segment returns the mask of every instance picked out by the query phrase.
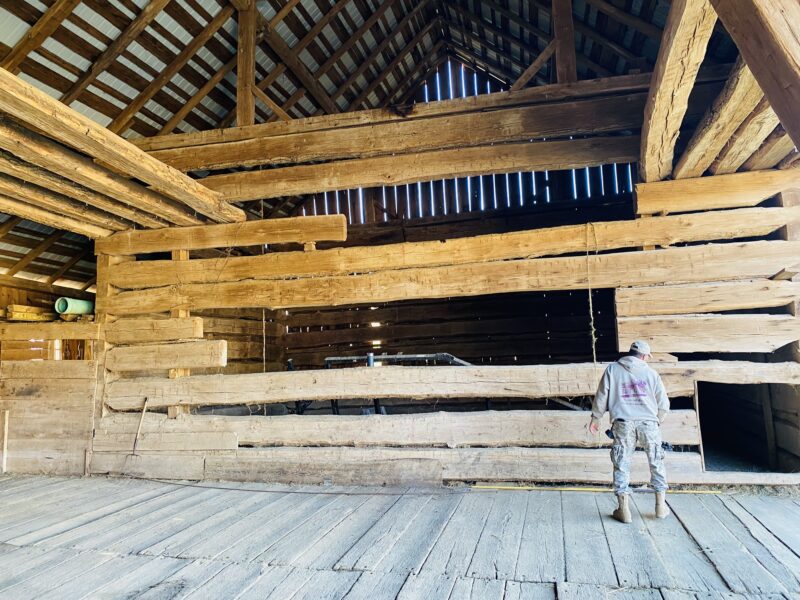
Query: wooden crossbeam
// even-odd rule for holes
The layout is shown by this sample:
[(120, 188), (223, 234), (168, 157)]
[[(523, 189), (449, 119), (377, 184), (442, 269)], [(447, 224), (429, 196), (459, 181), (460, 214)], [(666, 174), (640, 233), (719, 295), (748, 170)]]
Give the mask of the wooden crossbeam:
[(794, 142), (785, 130), (782, 125), (778, 125), (757, 150), (747, 160), (740, 168), (745, 171), (754, 171), (774, 168), (788, 155), (794, 150), (795, 146)]
[(687, 147), (674, 169), (672, 176), (676, 179), (699, 177), (708, 169), (725, 145), (745, 119), (751, 114), (763, 97), (763, 93), (748, 67), (740, 57), (725, 87), (695, 131)]
[(126, 130), (135, 116), (153, 96), (165, 86), (195, 55), (218, 31), (232, 15), (234, 10), (232, 6), (224, 6), (206, 26), (200, 35), (194, 37), (178, 54), (120, 113), (108, 126), (109, 130), (115, 133), (120, 133)]
[(113, 230), (94, 225), (81, 220), (63, 215), (56, 214), (48, 209), (43, 209), (0, 193), (0, 212), (18, 216), (36, 222), (58, 229), (63, 229), (84, 235), (90, 238), (104, 237), (111, 234)]
[(14, 264), (6, 271), (5, 275), (12, 276), (23, 270), (51, 247), (64, 236), (64, 231), (57, 230), (45, 238), (33, 248), (27, 252), (25, 256)]
[(23, 219), (21, 217), (11, 216), (3, 222), (0, 226), (0, 238), (4, 237), (14, 229)]
[(606, 0), (585, 0), (588, 4), (592, 5), (600, 11), (621, 23), (638, 31), (648, 37), (656, 40), (660, 39), (662, 32), (658, 27), (631, 13), (621, 8), (615, 6)]
[(716, 14), (708, 0), (674, 0), (671, 5), (652, 79), (642, 131), (642, 143), (639, 173), (644, 182), (659, 181), (668, 177), (672, 171), (675, 146), (688, 105), (689, 97), (702, 62), (716, 21)]
[(784, 126), (796, 144), (800, 147), (800, 117), (797, 110), (800, 105), (800, 6), (796, 0), (711, 0), (722, 22), (730, 34)]
[(171, 0), (150, 0), (147, 4), (122, 32), (75, 82), (59, 99), (67, 106), (80, 97), (83, 92), (98, 76), (112, 65), (123, 52), (152, 22)]
[(763, 98), (759, 104), (738, 128), (708, 170), (713, 174), (724, 174), (736, 172), (752, 154), (757, 151), (779, 124), (779, 121), (767, 98)]
[(22, 37), (0, 63), (1, 67), (14, 74), (19, 73), (22, 63), (29, 54), (39, 48), (45, 40), (53, 34), (78, 5), (81, 0), (56, 0), (39, 19)]
[(287, 0), (285, 5), (270, 19), (269, 24), (270, 28), (276, 27), (284, 18), (290, 14), (295, 7), (299, 4), (301, 0)]
[(510, 89), (512, 91), (522, 89), (531, 79), (535, 77), (540, 70), (545, 66), (547, 62), (556, 50), (556, 44), (553, 40), (536, 58), (531, 64), (514, 83)]
[(0, 111), (37, 130), (46, 131), (48, 136), (128, 175), (145, 182), (150, 188), (219, 222), (241, 221), (245, 219), (244, 212), (237, 208), (221, 204), (218, 197), (199, 183), (152, 158), (122, 138), (116, 135), (87, 117), (69, 108), (40, 90), (0, 68)]
[(246, 4), (246, 8), (238, 10), (237, 76), (236, 83), (236, 121), (238, 126), (254, 125), (255, 121), (255, 99), (253, 93), (255, 86), (255, 73), (256, 29), (259, 14), (253, 0), (249, 0)]
[(576, 58), (574, 32), (572, 13), (572, 0), (552, 0), (552, 16), (555, 47), (557, 81), (562, 84), (577, 81)]
[(80, 261), (88, 259), (91, 255), (91, 251), (87, 249), (81, 252), (78, 252), (64, 263), (57, 271), (47, 278), (46, 282), (48, 285), (52, 285), (64, 276)]
[(276, 102), (269, 97), (269, 95), (258, 86), (254, 86), (252, 89), (255, 98), (263, 102), (272, 113), (279, 119), (285, 121), (291, 120), (291, 118), (287, 112)]

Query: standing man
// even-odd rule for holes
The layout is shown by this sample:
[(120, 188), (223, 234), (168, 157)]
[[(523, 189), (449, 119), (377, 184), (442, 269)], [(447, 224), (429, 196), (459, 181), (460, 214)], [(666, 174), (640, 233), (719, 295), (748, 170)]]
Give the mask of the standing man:
[(652, 358), (649, 343), (642, 341), (632, 343), (629, 354), (608, 366), (601, 379), (592, 407), (592, 418), (588, 429), (593, 435), (598, 433), (601, 419), (607, 410), (610, 414), (614, 439), (611, 451), (613, 469), (614, 489), (618, 499), (618, 507), (613, 514), (614, 518), (624, 523), (631, 523), (629, 500), (630, 464), (638, 441), (646, 449), (651, 475), (651, 485), (656, 493), (655, 513), (657, 518), (665, 518), (670, 514), (665, 499), (667, 485), (660, 425), (669, 410), (669, 401), (660, 375), (646, 363)]

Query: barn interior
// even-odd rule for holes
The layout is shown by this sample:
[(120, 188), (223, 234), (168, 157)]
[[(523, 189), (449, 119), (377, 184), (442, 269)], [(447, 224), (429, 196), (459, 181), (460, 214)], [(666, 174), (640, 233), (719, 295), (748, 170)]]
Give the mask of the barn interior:
[[(609, 436), (587, 432), (591, 402), (604, 368), (638, 340), (647, 340), (673, 406), (662, 425), (670, 483), (676, 486), (793, 486), (800, 483), (800, 227), (800, 6), (792, 0), (0, 0), (0, 376), (0, 476), (24, 490), (41, 484), (15, 476), (90, 477), (120, 492), (104, 475), (153, 480), (347, 486), (610, 484)], [(646, 455), (634, 458), (633, 480), (649, 479)], [(728, 592), (763, 592), (729, 585)]]

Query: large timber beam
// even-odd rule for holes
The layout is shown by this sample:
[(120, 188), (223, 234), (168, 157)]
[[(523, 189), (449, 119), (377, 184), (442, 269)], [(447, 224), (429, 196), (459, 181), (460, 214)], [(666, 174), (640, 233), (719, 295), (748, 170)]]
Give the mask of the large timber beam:
[(0, 212), (20, 217), (58, 229), (62, 229), (83, 235), (93, 239), (110, 235), (113, 230), (92, 224), (80, 219), (56, 213), (49, 209), (44, 209), (0, 193)]
[(711, 0), (722, 21), (786, 129), (797, 146), (800, 146), (800, 71), (800, 4), (795, 0)]
[(616, 162), (623, 163), (635, 161), (638, 156), (639, 136), (627, 136), (493, 145), (415, 153), (395, 157), (389, 156), (332, 162), (316, 165), (304, 165), (257, 171), (211, 176), (202, 181), (212, 190), (219, 192), (226, 201), (235, 202), (367, 187), (375, 187), (451, 178), (530, 171), (579, 168)]
[(766, 96), (738, 128), (709, 169), (712, 174), (727, 174), (736, 172), (761, 146), (779, 124), (778, 119)]
[(672, 171), (675, 146), (688, 105), (689, 98), (716, 21), (716, 15), (708, 0), (674, 0), (671, 5), (654, 71), (642, 129), (642, 144), (639, 173), (644, 182), (665, 180)]
[(155, 159), (107, 129), (4, 70), (0, 69), (0, 111), (37, 130), (46, 132), (48, 136), (128, 175), (145, 182), (154, 190), (219, 222), (243, 221), (245, 217), (244, 211), (220, 201), (219, 196), (199, 183)]
[(569, 83), (577, 80), (576, 57), (573, 20), (572, 13), (572, 0), (552, 0), (552, 14), (554, 38), (556, 44), (555, 55), (557, 78), (558, 83)]
[(237, 126), (253, 125), (255, 121), (255, 100), (253, 91), (255, 87), (255, 56), (257, 36), (256, 26), (259, 14), (253, 0), (248, 0), (244, 9), (238, 9), (238, 33), (236, 89), (236, 118)]

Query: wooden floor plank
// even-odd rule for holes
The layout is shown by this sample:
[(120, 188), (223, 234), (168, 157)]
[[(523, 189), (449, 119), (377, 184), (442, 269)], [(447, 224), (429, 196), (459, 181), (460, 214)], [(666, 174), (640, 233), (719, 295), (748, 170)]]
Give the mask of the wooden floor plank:
[(124, 575), (117, 577), (106, 585), (94, 591), (87, 596), (85, 600), (116, 600), (120, 598), (137, 598), (141, 595), (187, 566), (190, 561), (166, 557), (154, 557), (153, 559)]
[(789, 508), (788, 504), (777, 498), (762, 496), (742, 496), (735, 498), (745, 509), (763, 524), (786, 545), (800, 556), (800, 527), (798, 527), (798, 517), (794, 510)]
[(612, 600), (662, 600), (661, 592), (657, 589), (646, 589), (616, 588), (586, 584), (579, 584), (562, 582), (557, 584), (557, 594), (559, 600), (600, 600), (605, 599)]
[(267, 565), (257, 564), (229, 564), (192, 592), (186, 597), (196, 600), (215, 598), (235, 598), (254, 584), (256, 580), (260, 578)]
[(787, 589), (767, 571), (759, 563), (747, 550), (744, 545), (731, 534), (713, 514), (706, 509), (698, 497), (690, 495), (677, 495), (673, 494), (668, 497), (668, 502), (676, 516), (713, 564), (733, 592), (747, 594), (782, 593)]
[(209, 561), (200, 559), (189, 561), (184, 567), (138, 596), (136, 600), (171, 600), (185, 597), (210, 579), (225, 567), (226, 563), (219, 561)]
[[(776, 558), (764, 544), (769, 544), (768, 538), (772, 535), (766, 530), (763, 536), (755, 537), (752, 533), (743, 523), (728, 507), (721, 496), (700, 496), (699, 500), (747, 550), (758, 562), (790, 591), (796, 593), (800, 592), (800, 570), (793, 570)], [(796, 567), (800, 563), (800, 558), (794, 556), (799, 559), (793, 562)], [(795, 521), (795, 527), (800, 526), (800, 521)], [(734, 499), (729, 499), (735, 505)]]
[(417, 514), (427, 506), (431, 499), (430, 495), (409, 494), (402, 497), (340, 558), (334, 566), (335, 570), (354, 570), (357, 564), (362, 565), (371, 565), (377, 563), (391, 548), (396, 542), (399, 537), (409, 526)]
[(458, 578), (452, 590), (448, 600), (503, 600), (505, 593), (504, 589), (506, 581), (500, 580), (489, 580), (466, 578)]
[(262, 572), (261, 576), (252, 583), (249, 588), (240, 595), (236, 600), (262, 600), (269, 598), (277, 597), (273, 593), (285, 579), (296, 570), (292, 568), (284, 566), (269, 566), (261, 564)]
[(177, 557), (192, 546), (199, 540), (213, 537), (234, 523), (261, 509), (285, 496), (283, 493), (235, 492), (233, 497), (228, 496), (228, 506), (222, 510), (202, 520), (192, 524), (140, 550), (141, 554), (160, 555)]
[(43, 569), (34, 577), (28, 579), (5, 592), (13, 595), (14, 599), (23, 600), (37, 598), (50, 593), (57, 588), (62, 588), (58, 597), (81, 597), (67, 592), (72, 584), (76, 584), (87, 577), (90, 572), (119, 557), (89, 552), (91, 553), (74, 553), (71, 558), (51, 568)]
[(353, 546), (368, 531), (400, 500), (401, 496), (382, 495), (369, 497), (367, 501), (350, 514), (334, 528), (317, 541), (309, 546), (305, 551), (294, 559), (294, 565), (298, 567), (320, 569), (331, 569)]
[(316, 571), (301, 569), (290, 569), (289, 573), (276, 585), (269, 595), (265, 596), (257, 596), (261, 598), (289, 599), (294, 597), (304, 585), (316, 575)]
[(311, 546), (337, 526), (353, 512), (369, 499), (369, 495), (342, 495), (335, 498), (332, 502), (323, 507), (311, 518), (301, 524), (288, 534), (276, 539), (252, 560), (273, 564), (294, 565), (297, 557), (301, 555)]
[(527, 505), (514, 580), (533, 582), (556, 582), (565, 580), (565, 570), (564, 529), (562, 515), (561, 492), (537, 491), (527, 492)]
[[(317, 573), (312, 577), (300, 588), (295, 596), (298, 600), (302, 598), (307, 598), (317, 600), (341, 600), (351, 589), (361, 574), (357, 572), (333, 571), (322, 571)], [(378, 600), (377, 596), (372, 600)]]
[(397, 600), (420, 600), (424, 598), (434, 599), (435, 598), (448, 598), (454, 587), (456, 580), (448, 576), (416, 575), (411, 574), (406, 580), (397, 597)]
[(399, 592), (406, 580), (407, 576), (394, 573), (375, 573), (363, 572), (353, 586), (344, 597), (344, 600), (380, 600), (384, 598), (396, 598)]
[(356, 564), (356, 569), (385, 572), (410, 573), (417, 573), (465, 494), (460, 492), (435, 495), (415, 517), (408, 527), (398, 538), (396, 542), (386, 554), (375, 563), (370, 565), (372, 560), (363, 556)]
[(621, 524), (610, 516), (616, 505), (616, 498), (611, 494), (606, 495), (598, 495), (597, 500), (600, 512), (605, 515), (603, 523), (620, 586), (628, 587), (645, 588), (671, 587), (672, 579), (667, 570), (658, 551), (658, 541), (652, 538), (643, 522), (643, 517), (632, 502), (631, 509), (633, 520), (631, 524)]
[(514, 579), (527, 504), (526, 493), (505, 492), (498, 493), (475, 550), (474, 555), (467, 571), (467, 576), (488, 579)]
[(52, 569), (75, 557), (77, 553), (73, 551), (62, 549), (47, 549), (35, 547), (15, 547), (15, 550), (0, 555), (0, 594), (14, 594), (10, 590), (15, 586), (19, 586), (31, 578), (37, 578), (46, 569)]
[(636, 494), (632, 496), (640, 514), (645, 516), (642, 520), (652, 539), (657, 540), (657, 547), (662, 561), (676, 588), (706, 592), (729, 592), (728, 586), (691, 536), (676, 518), (658, 519), (652, 518), (654, 507), (654, 497), (649, 494)]
[(504, 600), (556, 600), (556, 589), (554, 584), (507, 581), (506, 584)]
[(443, 574), (457, 576), (464, 576), (473, 558), (480, 537), (497, 496), (497, 492), (481, 491), (473, 491), (464, 497), (437, 540), (418, 572), (422, 574)]
[(595, 493), (571, 492), (562, 494), (562, 512), (566, 574), (566, 582), (613, 585), (619, 584), (603, 526), (603, 521), (607, 516), (599, 512)]

